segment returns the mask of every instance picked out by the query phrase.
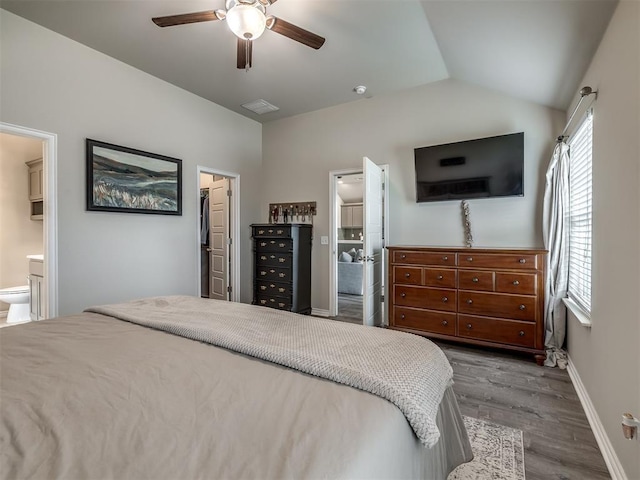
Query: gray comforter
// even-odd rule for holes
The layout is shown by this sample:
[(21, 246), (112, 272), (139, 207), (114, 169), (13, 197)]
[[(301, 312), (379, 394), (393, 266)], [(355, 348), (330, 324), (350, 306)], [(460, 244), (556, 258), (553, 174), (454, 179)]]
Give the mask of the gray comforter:
[[(1, 329), (0, 424), (0, 471), (3, 478), (331, 478), (411, 478), (444, 479), (449, 471), (472, 456), (452, 390), (446, 389), (434, 419), (441, 437), (429, 450), (420, 443), (400, 410), (388, 401), (365, 392), (213, 346), (94, 313), (85, 314)], [(249, 307), (257, 313), (268, 309)]]

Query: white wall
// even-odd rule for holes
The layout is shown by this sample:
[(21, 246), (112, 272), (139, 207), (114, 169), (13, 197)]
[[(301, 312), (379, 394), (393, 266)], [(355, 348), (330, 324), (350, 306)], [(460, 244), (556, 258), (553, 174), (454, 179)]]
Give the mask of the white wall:
[[(30, 220), (30, 210), (28, 168), (25, 162), (42, 157), (42, 141), (12, 135), (0, 134), (0, 289), (28, 284), (26, 278), (29, 272), (27, 254), (43, 254), (43, 222)], [(9, 309), (8, 304), (0, 302), (0, 310), (4, 311)]]
[[(315, 112), (263, 124), (264, 197), (262, 202), (318, 201), (318, 214), (314, 220), (313, 271), (312, 307), (322, 309), (329, 308), (329, 249), (316, 240), (322, 235), (329, 235), (329, 170), (362, 167), (362, 157), (367, 156), (377, 163), (390, 165), (390, 222), (389, 245), (406, 244), (463, 246), (463, 232), (460, 203), (456, 201), (416, 205), (413, 149), (417, 147), (523, 131), (525, 135), (525, 197), (485, 199), (470, 201), (473, 234), (476, 246), (515, 247), (541, 247), (541, 204), (544, 174), (555, 140), (564, 125), (565, 113), (453, 80), (446, 81), (393, 94), (358, 101)], [(268, 213), (262, 206), (264, 219)]]
[[(59, 314), (68, 314), (92, 305), (151, 295), (176, 294), (196, 294), (197, 270), (200, 252), (196, 234), (198, 219), (197, 164), (241, 174), (242, 286), (241, 298), (247, 302), (251, 299), (250, 223), (258, 220), (259, 175), (261, 163), (261, 125), (257, 123), (3, 10), (0, 27), (2, 48), (0, 98), (0, 121), (58, 134), (58, 174)], [(85, 142), (86, 137), (183, 159), (183, 216), (175, 216), (85, 212)]]
[(640, 2), (621, 0), (582, 84), (598, 90), (598, 97), (594, 104), (593, 143), (593, 222), (592, 329), (583, 328), (571, 314), (568, 323), (568, 351), (618, 457), (629, 479), (640, 479), (640, 442), (624, 440), (620, 427), (622, 413), (630, 412), (640, 417), (640, 142)]

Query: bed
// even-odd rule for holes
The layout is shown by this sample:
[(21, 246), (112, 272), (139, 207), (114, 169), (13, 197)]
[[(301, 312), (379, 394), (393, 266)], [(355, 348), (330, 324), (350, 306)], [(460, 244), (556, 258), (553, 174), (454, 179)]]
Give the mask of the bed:
[[(449, 365), (441, 351), (426, 339), (404, 333), (331, 321), (255, 306), (181, 296), (159, 297), (94, 308), (80, 314), (1, 329), (0, 456), (2, 478), (182, 479), (201, 478), (232, 479), (397, 478), (445, 479), (452, 469), (473, 457), (452, 388)], [(400, 353), (417, 347), (423, 366)], [(427, 370), (432, 379), (406, 396), (406, 385), (421, 384)]]

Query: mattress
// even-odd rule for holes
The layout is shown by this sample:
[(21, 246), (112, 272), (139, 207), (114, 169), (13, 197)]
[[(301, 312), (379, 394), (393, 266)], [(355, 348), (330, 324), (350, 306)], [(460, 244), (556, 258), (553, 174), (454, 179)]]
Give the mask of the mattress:
[(404, 478), (445, 479), (452, 469), (473, 457), (452, 388), (446, 388), (435, 419), (441, 436), (433, 447), (425, 448), (398, 407), (387, 400), (367, 392), (212, 345), (91, 312), (0, 329), (1, 362), (0, 367), (0, 456), (2, 478), (155, 478), (280, 479), (291, 478)]

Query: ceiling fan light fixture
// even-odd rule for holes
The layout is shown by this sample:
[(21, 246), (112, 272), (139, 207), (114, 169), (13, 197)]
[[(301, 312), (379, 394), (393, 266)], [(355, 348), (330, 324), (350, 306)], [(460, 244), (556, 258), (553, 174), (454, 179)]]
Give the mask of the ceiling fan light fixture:
[(238, 37), (244, 40), (254, 40), (262, 35), (266, 26), (266, 18), (263, 12), (255, 6), (243, 4), (237, 4), (226, 12), (226, 20), (232, 32)]

